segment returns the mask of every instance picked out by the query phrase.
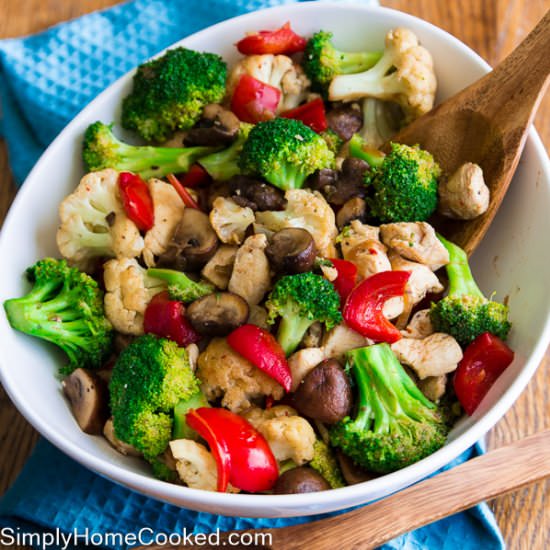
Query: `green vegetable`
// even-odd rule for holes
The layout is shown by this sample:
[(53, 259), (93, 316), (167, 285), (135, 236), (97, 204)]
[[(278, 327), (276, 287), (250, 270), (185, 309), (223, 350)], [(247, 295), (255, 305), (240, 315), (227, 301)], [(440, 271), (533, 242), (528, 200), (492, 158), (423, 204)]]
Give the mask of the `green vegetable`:
[(110, 393), (110, 403), (116, 437), (133, 446), (150, 461), (166, 449), (172, 434), (174, 409), (180, 401), (187, 400), (199, 391), (199, 384), (190, 367), (186, 350), (172, 341), (147, 334), (137, 338), (126, 348), (122, 351), (114, 366), (109, 387)]
[(188, 426), (186, 419), (186, 415), (190, 410), (210, 406), (204, 394), (200, 390), (188, 399), (179, 401), (174, 410), (173, 439), (189, 439), (198, 440), (199, 436), (197, 432)]
[(265, 122), (258, 123), (251, 131), (248, 138), (243, 147), (239, 162), (240, 167), (244, 173), (261, 176), (276, 187), (284, 190), (301, 188), (308, 176), (317, 170), (333, 167), (334, 163), (334, 155), (323, 138), (300, 121), (286, 118), (278, 118)]
[(239, 165), (239, 158), (244, 144), (248, 137), (253, 125), (242, 122), (240, 126), (236, 140), (227, 148), (221, 151), (213, 153), (201, 158), (199, 162), (200, 164), (214, 180), (222, 181), (228, 179), (241, 173)]
[(378, 51), (368, 52), (348, 52), (337, 50), (332, 43), (333, 33), (324, 31), (319, 31), (312, 36), (307, 43), (303, 62), (304, 70), (312, 82), (312, 88), (317, 91), (324, 92), (335, 75), (359, 73), (372, 67), (382, 58), (382, 52)]
[(430, 153), (421, 149), (417, 146), (411, 147), (403, 144), (391, 143), (391, 153), (383, 157), (379, 152), (365, 149), (359, 136), (355, 135), (350, 142), (350, 155), (362, 158), (371, 164), (371, 170), (365, 173), (365, 182), (371, 190), (371, 197), (367, 200), (371, 215), (381, 223), (425, 221), (433, 214), (437, 206), (438, 179), (441, 173), (441, 169)]
[(446, 267), (449, 283), (448, 295), (437, 303), (432, 303), (430, 313), (435, 330), (452, 335), (462, 346), (466, 346), (482, 333), (489, 332), (505, 340), (511, 327), (508, 317), (508, 307), (501, 303), (487, 299), (482, 293), (474, 279), (469, 266), (467, 255), (461, 248), (438, 235), (438, 237), (449, 253), (450, 262)]
[(169, 295), (172, 300), (178, 300), (184, 303), (188, 303), (214, 292), (216, 287), (205, 281), (195, 281), (189, 278), (185, 273), (171, 269), (153, 268), (149, 268), (146, 273), (151, 277), (163, 280), (168, 283), (168, 291)]
[(191, 128), (198, 120), (205, 105), (222, 101), (226, 91), (225, 87), (227, 71), (226, 65), (220, 56), (210, 53), (202, 53), (180, 47), (168, 51), (162, 56), (139, 66), (133, 80), (133, 90), (124, 100), (122, 106), (122, 124), (124, 128), (136, 130), (146, 141), (164, 142), (175, 130)]
[(337, 460), (331, 448), (321, 440), (317, 440), (314, 445), (314, 457), (308, 465), (322, 475), (333, 489), (346, 486), (344, 479)]
[(8, 320), (13, 328), (25, 333), (48, 341), (60, 347), (69, 357), (69, 365), (61, 369), (62, 374), (67, 375), (77, 368), (97, 368), (101, 366), (111, 350), (113, 334), (111, 325), (103, 313), (103, 293), (91, 277), (75, 268), (68, 266), (65, 260), (44, 258), (26, 270), (26, 274), (33, 287), (25, 296), (4, 301), (4, 306)]
[(146, 180), (153, 177), (160, 178), (170, 173), (187, 172), (193, 163), (201, 157), (216, 150), (211, 147), (195, 147), (179, 148), (129, 145), (118, 140), (112, 132), (112, 126), (98, 121), (88, 127), (85, 133), (83, 143), (83, 159), (86, 170), (90, 172), (111, 168), (121, 172), (128, 171), (136, 173)]
[(265, 304), (269, 312), (268, 322), (272, 324), (278, 316), (281, 316), (277, 338), (287, 356), (296, 349), (308, 328), (316, 321), (323, 323), (328, 330), (341, 322), (342, 318), (340, 311), (340, 298), (333, 285), (322, 276), (309, 272), (284, 276), (276, 282)]
[(347, 353), (358, 392), (357, 403), (357, 416), (353, 418), (347, 417), (332, 427), (330, 433), (331, 444), (339, 448), (355, 462), (369, 470), (379, 473), (389, 473), (409, 465), (431, 454), (444, 445), (448, 431), (448, 427), (441, 416), (436, 406), (423, 395), (401, 366), (388, 344), (384, 343), (352, 350)]
[(341, 149), (344, 144), (344, 140), (339, 137), (337, 133), (330, 129), (328, 129), (320, 134), (326, 142), (330, 150), (335, 156), (339, 153)]

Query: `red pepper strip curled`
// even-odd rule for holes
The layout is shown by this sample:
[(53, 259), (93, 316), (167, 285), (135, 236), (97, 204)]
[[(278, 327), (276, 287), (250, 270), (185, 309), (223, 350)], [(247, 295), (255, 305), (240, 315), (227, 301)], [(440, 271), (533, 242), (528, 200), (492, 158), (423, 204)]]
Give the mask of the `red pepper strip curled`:
[(307, 42), (306, 39), (298, 35), (291, 29), (290, 23), (286, 22), (282, 27), (274, 31), (270, 31), (262, 30), (258, 32), (249, 34), (249, 35), (237, 42), (236, 46), (239, 52), (245, 55), (268, 54), (291, 54), (304, 50)]
[(278, 467), (277, 462), (265, 438), (244, 418), (225, 409), (219, 408), (202, 408), (191, 410), (186, 416), (186, 423), (206, 440), (217, 462), (218, 476), (217, 491), (226, 492), (228, 482), (240, 489), (250, 492), (266, 491), (272, 488), (278, 478)]
[(316, 132), (319, 133), (326, 131), (328, 127), (324, 103), (320, 97), (305, 104), (290, 110), (284, 112), (280, 114), (281, 117), (299, 120)]
[(350, 293), (351, 293), (357, 282), (357, 266), (352, 262), (345, 260), (335, 258), (331, 258), (330, 260), (337, 272), (337, 278), (331, 282), (340, 296), (342, 305), (344, 305)]
[(144, 332), (149, 333), (175, 341), (180, 346), (185, 346), (199, 341), (201, 337), (193, 328), (184, 316), (185, 309), (183, 304), (179, 301), (169, 299), (168, 291), (164, 291), (154, 296), (146, 308), (144, 315)]
[(232, 96), (231, 109), (236, 116), (242, 121), (254, 124), (263, 121), (269, 120), (275, 117), (275, 113), (281, 97), (281, 91), (277, 88), (256, 79), (249, 75), (245, 74), (240, 78)]
[(152, 198), (148, 186), (139, 175), (128, 172), (121, 172), (119, 175), (118, 184), (120, 193), (125, 211), (129, 219), (132, 220), (141, 231), (148, 231), (153, 227), (154, 221), (154, 208)]
[(272, 378), (282, 385), (285, 391), (289, 392), (291, 387), (292, 379), (290, 371), (284, 351), (273, 335), (269, 332), (253, 324), (246, 324), (237, 328), (227, 336), (227, 343), (238, 353)]
[(480, 335), (467, 347), (455, 373), (453, 381), (455, 392), (463, 408), (468, 415), (472, 415), (484, 397), (497, 379), (512, 362), (514, 358), (514, 352), (498, 337), (487, 332)]
[(401, 334), (397, 328), (384, 317), (383, 312), (384, 303), (390, 298), (404, 295), (405, 287), (411, 273), (404, 271), (385, 271), (373, 275), (364, 280), (354, 288), (348, 297), (344, 307), (343, 314), (344, 319), (349, 326), (360, 334), (377, 342), (393, 343), (401, 338)]
[(187, 207), (194, 208), (200, 210), (199, 206), (190, 194), (188, 190), (184, 187), (174, 174), (168, 174), (167, 178), (169, 182), (175, 189), (182, 200)]

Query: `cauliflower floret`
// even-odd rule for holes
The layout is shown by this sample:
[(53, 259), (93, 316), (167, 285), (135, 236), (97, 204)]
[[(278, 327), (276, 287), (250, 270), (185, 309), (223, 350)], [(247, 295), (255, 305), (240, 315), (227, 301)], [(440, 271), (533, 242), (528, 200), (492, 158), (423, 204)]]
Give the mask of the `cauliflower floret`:
[(461, 347), (453, 337), (447, 334), (441, 333), (434, 333), (423, 339), (407, 338), (403, 338), (391, 345), (392, 349), (401, 363), (405, 365), (410, 366), (421, 380), (430, 377), (439, 376), (454, 371), (457, 367), (463, 356)]
[(296, 411), (290, 407), (282, 405), (278, 405), (266, 410), (255, 408), (246, 411), (243, 415), (266, 439), (277, 461), (281, 462), (290, 459), (299, 465), (311, 461), (314, 455), (314, 445), (316, 438), (313, 428), (306, 419), (297, 415)]
[(271, 285), (270, 267), (265, 251), (267, 244), (267, 239), (265, 235), (261, 234), (256, 234), (247, 238), (236, 254), (232, 273), (228, 285), (228, 290), (244, 298), (250, 306), (255, 306), (261, 301)]
[(64, 199), (59, 208), (61, 223), (58, 229), (56, 238), (58, 247), (61, 253), (71, 264), (83, 270), (89, 269), (95, 257), (119, 257), (132, 258), (138, 256), (143, 251), (144, 241), (137, 227), (126, 215), (118, 192), (118, 171), (107, 169), (102, 171), (90, 173), (83, 177), (75, 191)]
[(224, 338), (214, 338), (209, 344), (205, 351), (199, 355), (198, 364), (196, 375), (202, 383), (202, 390), (209, 401), (222, 397), (221, 404), (234, 412), (238, 413), (250, 407), (253, 399), (270, 396), (277, 400), (282, 398), (284, 393), (283, 387), (270, 377), (232, 349)]
[(296, 64), (288, 57), (284, 55), (263, 54), (248, 56), (240, 60), (233, 68), (228, 79), (228, 95), (232, 96), (235, 88), (242, 75), (247, 74), (260, 81), (279, 89), (282, 93), (277, 109), (277, 114), (286, 110), (296, 107), (307, 98), (310, 82), (300, 66)]
[[(217, 491), (217, 467), (215, 459), (205, 446), (195, 441), (187, 439), (179, 439), (170, 442), (170, 449), (176, 462), (176, 469), (180, 478), (188, 487), (210, 491)], [(228, 492), (235, 493), (240, 491), (235, 487), (228, 485)]]
[(116, 330), (124, 334), (138, 335), (143, 334), (143, 318), (145, 310), (152, 297), (166, 288), (166, 282), (148, 276), (146, 270), (140, 266), (134, 258), (111, 259), (104, 265), (104, 280), (106, 292), (104, 298), (105, 314)]
[(335, 221), (335, 215), (333, 210), (319, 192), (312, 192), (302, 189), (292, 189), (285, 192), (287, 204), (283, 211), (274, 211), (256, 212), (256, 218), (257, 222), (273, 232), (288, 227), (300, 227), (309, 231), (320, 254), (325, 257), (334, 257), (336, 253), (334, 241), (338, 233)]
[(230, 244), (240, 244), (243, 242), (247, 228), (251, 224), (255, 221), (254, 213), (252, 209), (248, 207), (241, 207), (235, 203), (232, 199), (220, 196), (214, 200), (212, 209), (209, 216), (210, 222), (219, 238), (223, 243)]
[(155, 265), (155, 255), (159, 255), (165, 252), (169, 245), (171, 239), (182, 217), (185, 206), (173, 186), (158, 179), (151, 179), (148, 183), (154, 207), (154, 225), (145, 235), (144, 242), (143, 257), (146, 265), (151, 267)]
[(371, 97), (383, 100), (395, 102), (400, 105), (405, 116), (405, 124), (410, 122), (429, 111), (433, 106), (437, 84), (433, 66), (432, 56), (424, 47), (420, 46), (416, 35), (408, 29), (398, 28), (389, 31), (386, 36), (384, 54), (375, 66), (361, 73), (336, 76), (331, 82), (329, 89), (329, 100), (334, 101), (342, 100), (349, 101), (365, 97)]

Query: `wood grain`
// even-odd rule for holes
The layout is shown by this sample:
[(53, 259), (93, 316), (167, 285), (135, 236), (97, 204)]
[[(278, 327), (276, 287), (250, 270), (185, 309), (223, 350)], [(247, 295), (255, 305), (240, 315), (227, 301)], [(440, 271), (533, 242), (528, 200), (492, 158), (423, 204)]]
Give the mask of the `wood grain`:
[[(514, 48), (550, 7), (550, 0), (463, 0), (459, 2), (446, 2), (439, 0), (383, 0), (382, 4), (423, 18), (455, 35), (475, 50), (492, 65), (498, 63)], [(550, 500), (546, 497), (550, 492), (550, 482), (540, 482), (530, 487), (491, 501), (492, 506), (508, 547), (514, 550), (542, 550), (547, 548), (550, 537)], [(18, 36), (36, 32), (49, 26), (90, 11), (116, 4), (118, 0), (30, 0), (0, 0), (0, 38)], [(547, 381), (550, 374), (550, 349), (542, 364), (514, 406), (489, 434), (489, 446), (495, 448), (550, 427), (550, 392)], [(0, 388), (0, 494), (11, 484), (22, 467), (37, 438), (36, 433), (19, 414)], [(15, 188), (9, 170), (5, 145), (0, 140), (0, 224), (15, 193)], [(535, 124), (548, 150), (550, 143), (550, 97), (543, 100)]]

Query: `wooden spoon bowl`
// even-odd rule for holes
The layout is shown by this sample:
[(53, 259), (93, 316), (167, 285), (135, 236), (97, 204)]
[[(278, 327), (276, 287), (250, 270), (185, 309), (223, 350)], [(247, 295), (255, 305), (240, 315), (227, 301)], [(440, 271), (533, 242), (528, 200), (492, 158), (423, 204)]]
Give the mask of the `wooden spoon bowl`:
[(474, 162), (480, 165), (491, 194), (490, 207), (485, 214), (471, 221), (455, 221), (437, 215), (430, 221), (445, 237), (458, 244), (471, 254), (483, 237), (500, 206), (518, 163), (526, 138), (528, 130), (547, 87), (550, 70), (550, 13), (549, 11), (528, 36), (506, 59), (487, 75), (444, 102), (399, 132), (391, 141), (412, 145), (417, 144), (432, 153), (441, 166), (445, 174), (449, 175), (466, 162)]

